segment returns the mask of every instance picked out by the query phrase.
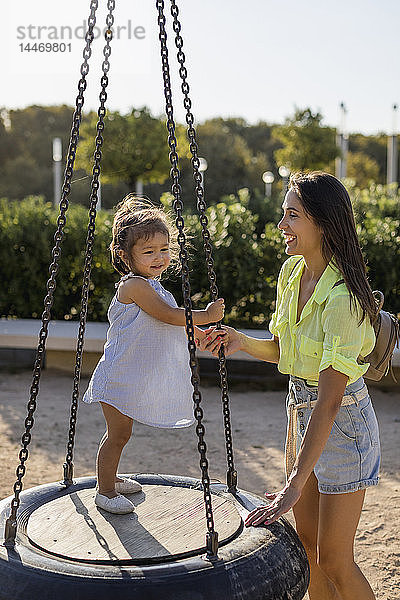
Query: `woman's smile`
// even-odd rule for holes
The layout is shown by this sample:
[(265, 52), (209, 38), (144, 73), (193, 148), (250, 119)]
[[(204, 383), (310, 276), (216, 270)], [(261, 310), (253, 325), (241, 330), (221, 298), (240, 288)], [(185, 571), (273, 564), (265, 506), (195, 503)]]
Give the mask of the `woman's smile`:
[(283, 235), (285, 239), (285, 241), (288, 245), (297, 239), (296, 236), (287, 233), (283, 233)]

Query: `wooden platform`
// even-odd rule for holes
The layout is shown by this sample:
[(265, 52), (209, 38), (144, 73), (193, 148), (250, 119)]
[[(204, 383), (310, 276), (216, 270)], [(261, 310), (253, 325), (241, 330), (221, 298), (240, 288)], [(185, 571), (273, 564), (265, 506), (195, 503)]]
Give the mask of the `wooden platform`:
[[(94, 503), (95, 489), (83, 489), (60, 497), (45, 504), (33, 511), (28, 520), (27, 529), (28, 538), (34, 545), (48, 553), (75, 561), (108, 563), (127, 561), (139, 564), (166, 560), (203, 553), (205, 549), (206, 522), (203, 495), (201, 490), (184, 487), (164, 485), (144, 485), (141, 493), (129, 495), (129, 499), (135, 504), (135, 512), (125, 515), (115, 515), (97, 508)], [(220, 542), (233, 538), (242, 526), (241, 518), (231, 497), (212, 494), (212, 500), (215, 528), (219, 535)]]

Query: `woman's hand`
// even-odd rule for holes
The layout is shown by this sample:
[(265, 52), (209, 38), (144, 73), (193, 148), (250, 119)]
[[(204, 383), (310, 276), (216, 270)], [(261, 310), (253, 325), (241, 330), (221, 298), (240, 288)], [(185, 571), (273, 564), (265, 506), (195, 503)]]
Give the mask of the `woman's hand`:
[(269, 525), (275, 521), (292, 508), (298, 501), (301, 495), (301, 491), (289, 482), (280, 492), (274, 493), (265, 493), (266, 498), (272, 502), (268, 505), (260, 506), (250, 512), (245, 522), (245, 526), (256, 526), (262, 524)]
[(240, 336), (241, 334), (231, 327), (224, 326), (220, 329), (212, 327), (204, 331), (205, 336), (200, 340), (199, 347), (200, 350), (206, 350), (211, 352), (214, 356), (218, 356), (219, 350), (222, 344), (224, 345), (225, 355), (228, 356), (241, 349), (241, 340)]
[(224, 299), (220, 298), (214, 302), (208, 304), (205, 310), (209, 319), (209, 322), (217, 322), (222, 320), (224, 316), (225, 308)]

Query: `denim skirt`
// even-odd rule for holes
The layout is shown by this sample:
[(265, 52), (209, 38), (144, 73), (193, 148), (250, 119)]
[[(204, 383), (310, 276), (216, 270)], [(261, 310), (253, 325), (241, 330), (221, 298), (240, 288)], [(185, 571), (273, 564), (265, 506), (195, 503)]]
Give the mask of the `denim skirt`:
[[(352, 396), (355, 402), (339, 408), (329, 437), (317, 463), (313, 469), (318, 482), (318, 488), (321, 493), (330, 494), (338, 494), (357, 491), (378, 483), (380, 459), (380, 448), (378, 424), (368, 390), (362, 377), (345, 388), (345, 396)], [(291, 376), (289, 385), (296, 404), (307, 403), (307, 406), (297, 409), (297, 430), (296, 443), (298, 452), (313, 409), (310, 403), (317, 400), (318, 387), (308, 386), (303, 379)]]

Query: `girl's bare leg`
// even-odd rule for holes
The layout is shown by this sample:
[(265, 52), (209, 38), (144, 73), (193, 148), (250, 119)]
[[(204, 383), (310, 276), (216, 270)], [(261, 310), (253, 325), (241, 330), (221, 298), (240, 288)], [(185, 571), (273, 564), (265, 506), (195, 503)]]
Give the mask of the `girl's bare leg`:
[(354, 539), (362, 508), (365, 494), (365, 490), (342, 494), (320, 494), (318, 534), (319, 567), (334, 584), (339, 593), (342, 600), (375, 600), (375, 596), (368, 582), (357, 565), (354, 561)]
[(306, 551), (310, 567), (310, 583), (308, 591), (310, 600), (341, 600), (341, 596), (337, 592), (334, 585), (321, 569), (318, 563), (317, 548), (318, 535), (319, 513), (320, 494), (318, 488), (317, 480), (313, 472), (302, 490), (302, 494), (299, 500), (293, 508), (296, 524), (296, 529), (299, 536)]
[(118, 479), (116, 475), (121, 454), (124, 447), (129, 440), (132, 432), (133, 419), (122, 414), (114, 407), (103, 402), (100, 402), (103, 412), (107, 427), (106, 432), (100, 442), (97, 458), (96, 465), (98, 488), (99, 493), (111, 498), (116, 496), (115, 487), (115, 483)]

